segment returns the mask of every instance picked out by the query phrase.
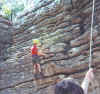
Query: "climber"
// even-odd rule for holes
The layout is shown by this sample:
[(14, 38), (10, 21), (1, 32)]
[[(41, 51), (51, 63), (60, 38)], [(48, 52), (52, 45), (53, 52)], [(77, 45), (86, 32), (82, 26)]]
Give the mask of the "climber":
[(38, 39), (34, 39), (33, 41), (33, 45), (31, 49), (32, 56), (32, 60), (34, 71), (35, 75), (36, 73), (40, 73), (41, 72), (41, 68), (39, 62), (40, 64), (40, 56), (44, 56), (45, 58), (46, 54), (43, 53), (41, 49), (39, 52), (38, 46), (40, 46), (41, 45), (39, 40)]
[(79, 84), (76, 80), (75, 82), (75, 79), (68, 77), (69, 78), (65, 78), (58, 82), (55, 87), (55, 94), (87, 94), (88, 92), (88, 87), (90, 82), (91, 84), (94, 79), (93, 69), (91, 67), (88, 72), (86, 74), (81, 86)]

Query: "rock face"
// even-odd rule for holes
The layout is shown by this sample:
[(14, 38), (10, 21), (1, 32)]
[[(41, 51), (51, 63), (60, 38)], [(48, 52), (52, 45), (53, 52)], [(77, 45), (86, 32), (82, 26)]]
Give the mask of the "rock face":
[(8, 56), (7, 49), (7, 48), (11, 46), (13, 42), (12, 39), (13, 41), (12, 34), (12, 26), (11, 22), (6, 19), (2, 17), (0, 17), (0, 61), (5, 60), (6, 60)]
[[(8, 48), (10, 56), (5, 62), (3, 62), (2, 70), (0, 73), (1, 74), (0, 81), (0, 94), (54, 94), (54, 87), (55, 83), (59, 80), (59, 75), (61, 78), (71, 76), (75, 78), (80, 82), (83, 80), (85, 72), (88, 70), (89, 56), (89, 45), (90, 33), (91, 13), (92, 1), (88, 0), (75, 0), (69, 4), (64, 5), (62, 0), (62, 3), (58, 4), (51, 8), (46, 11), (43, 12), (38, 15), (37, 16), (35, 12), (39, 10), (42, 8), (47, 6), (53, 2), (49, 2), (43, 5), (38, 7), (34, 10), (23, 15), (19, 17), (19, 21), (21, 17), (24, 19), (24, 23), (16, 23), (14, 27), (13, 38), (13, 46)], [(43, 70), (44, 76), (44, 78), (41, 78), (36, 80), (33, 73), (31, 72), (33, 71), (32, 64), (31, 55), (29, 52), (29, 50), (32, 45), (32, 39), (36, 39), (35, 38), (39, 39), (43, 45), (44, 50), (46, 49), (50, 51), (48, 52), (44, 52), (48, 54), (46, 58), (41, 58), (41, 59), (40, 63)], [(93, 59), (92, 66), (94, 66), (96, 70), (96, 79), (100, 79), (99, 73), (100, 69), (100, 65), (99, 61), (100, 61), (99, 55), (100, 49), (100, 35), (99, 28), (100, 30), (99, 23), (100, 23), (99, 12), (100, 6), (99, 8), (100, 1), (96, 0), (95, 3), (95, 11), (93, 37)], [(89, 90), (90, 90), (91, 93), (91, 87)], [(37, 91), (35, 91), (36, 89), (37, 87)]]

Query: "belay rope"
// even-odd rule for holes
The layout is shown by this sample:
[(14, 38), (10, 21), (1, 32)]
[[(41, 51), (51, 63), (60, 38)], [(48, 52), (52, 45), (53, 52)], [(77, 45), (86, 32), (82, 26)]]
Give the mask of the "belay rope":
[[(92, 66), (92, 61), (93, 63), (92, 58), (92, 53), (93, 39), (93, 26), (94, 22), (93, 24), (94, 20), (94, 16), (95, 6), (95, 0), (93, 0), (92, 13), (91, 25), (90, 38), (90, 49), (89, 62), (89, 70)], [(95, 88), (95, 86), (99, 87), (98, 81), (95, 79), (95, 81), (93, 81), (92, 86), (94, 89), (93, 94), (99, 94), (100, 92), (99, 88)]]
[(92, 13), (91, 25), (90, 38), (90, 49), (89, 62), (89, 68), (93, 67), (92, 66), (92, 51), (93, 39), (93, 27), (94, 15), (94, 11), (95, 5), (94, 7), (95, 3), (95, 0), (93, 0)]

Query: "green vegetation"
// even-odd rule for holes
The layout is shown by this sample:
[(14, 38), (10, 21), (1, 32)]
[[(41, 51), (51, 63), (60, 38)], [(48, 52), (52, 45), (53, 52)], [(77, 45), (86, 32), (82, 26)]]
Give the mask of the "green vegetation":
[[(43, 4), (48, 2), (49, 1), (51, 0), (0, 0), (0, 14), (9, 19), (15, 19), (17, 15), (18, 16), (20, 14), (22, 14), (27, 11), (29, 11), (37, 7), (42, 5)], [(57, 4), (61, 1), (59, 0), (52, 0), (55, 2), (49, 6), (47, 7), (50, 7), (54, 5), (55, 4)], [(42, 10), (39, 11), (44, 12)], [(44, 8), (43, 10), (45, 10)]]

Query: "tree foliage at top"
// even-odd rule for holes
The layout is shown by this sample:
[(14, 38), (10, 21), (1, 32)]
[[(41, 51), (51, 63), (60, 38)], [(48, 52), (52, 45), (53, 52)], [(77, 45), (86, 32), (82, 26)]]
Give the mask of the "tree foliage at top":
[[(41, 6), (41, 5), (50, 1), (53, 1), (51, 0), (0, 0), (0, 14), (9, 19), (15, 19), (16, 17), (17, 16), (23, 13), (31, 10), (39, 6)], [(61, 0), (52, 0), (55, 2), (49, 6), (47, 7), (50, 7), (54, 5), (56, 2), (57, 4), (60, 3)], [(46, 8), (42, 8), (44, 9), (40, 10), (42, 13), (42, 10), (48, 9)]]

